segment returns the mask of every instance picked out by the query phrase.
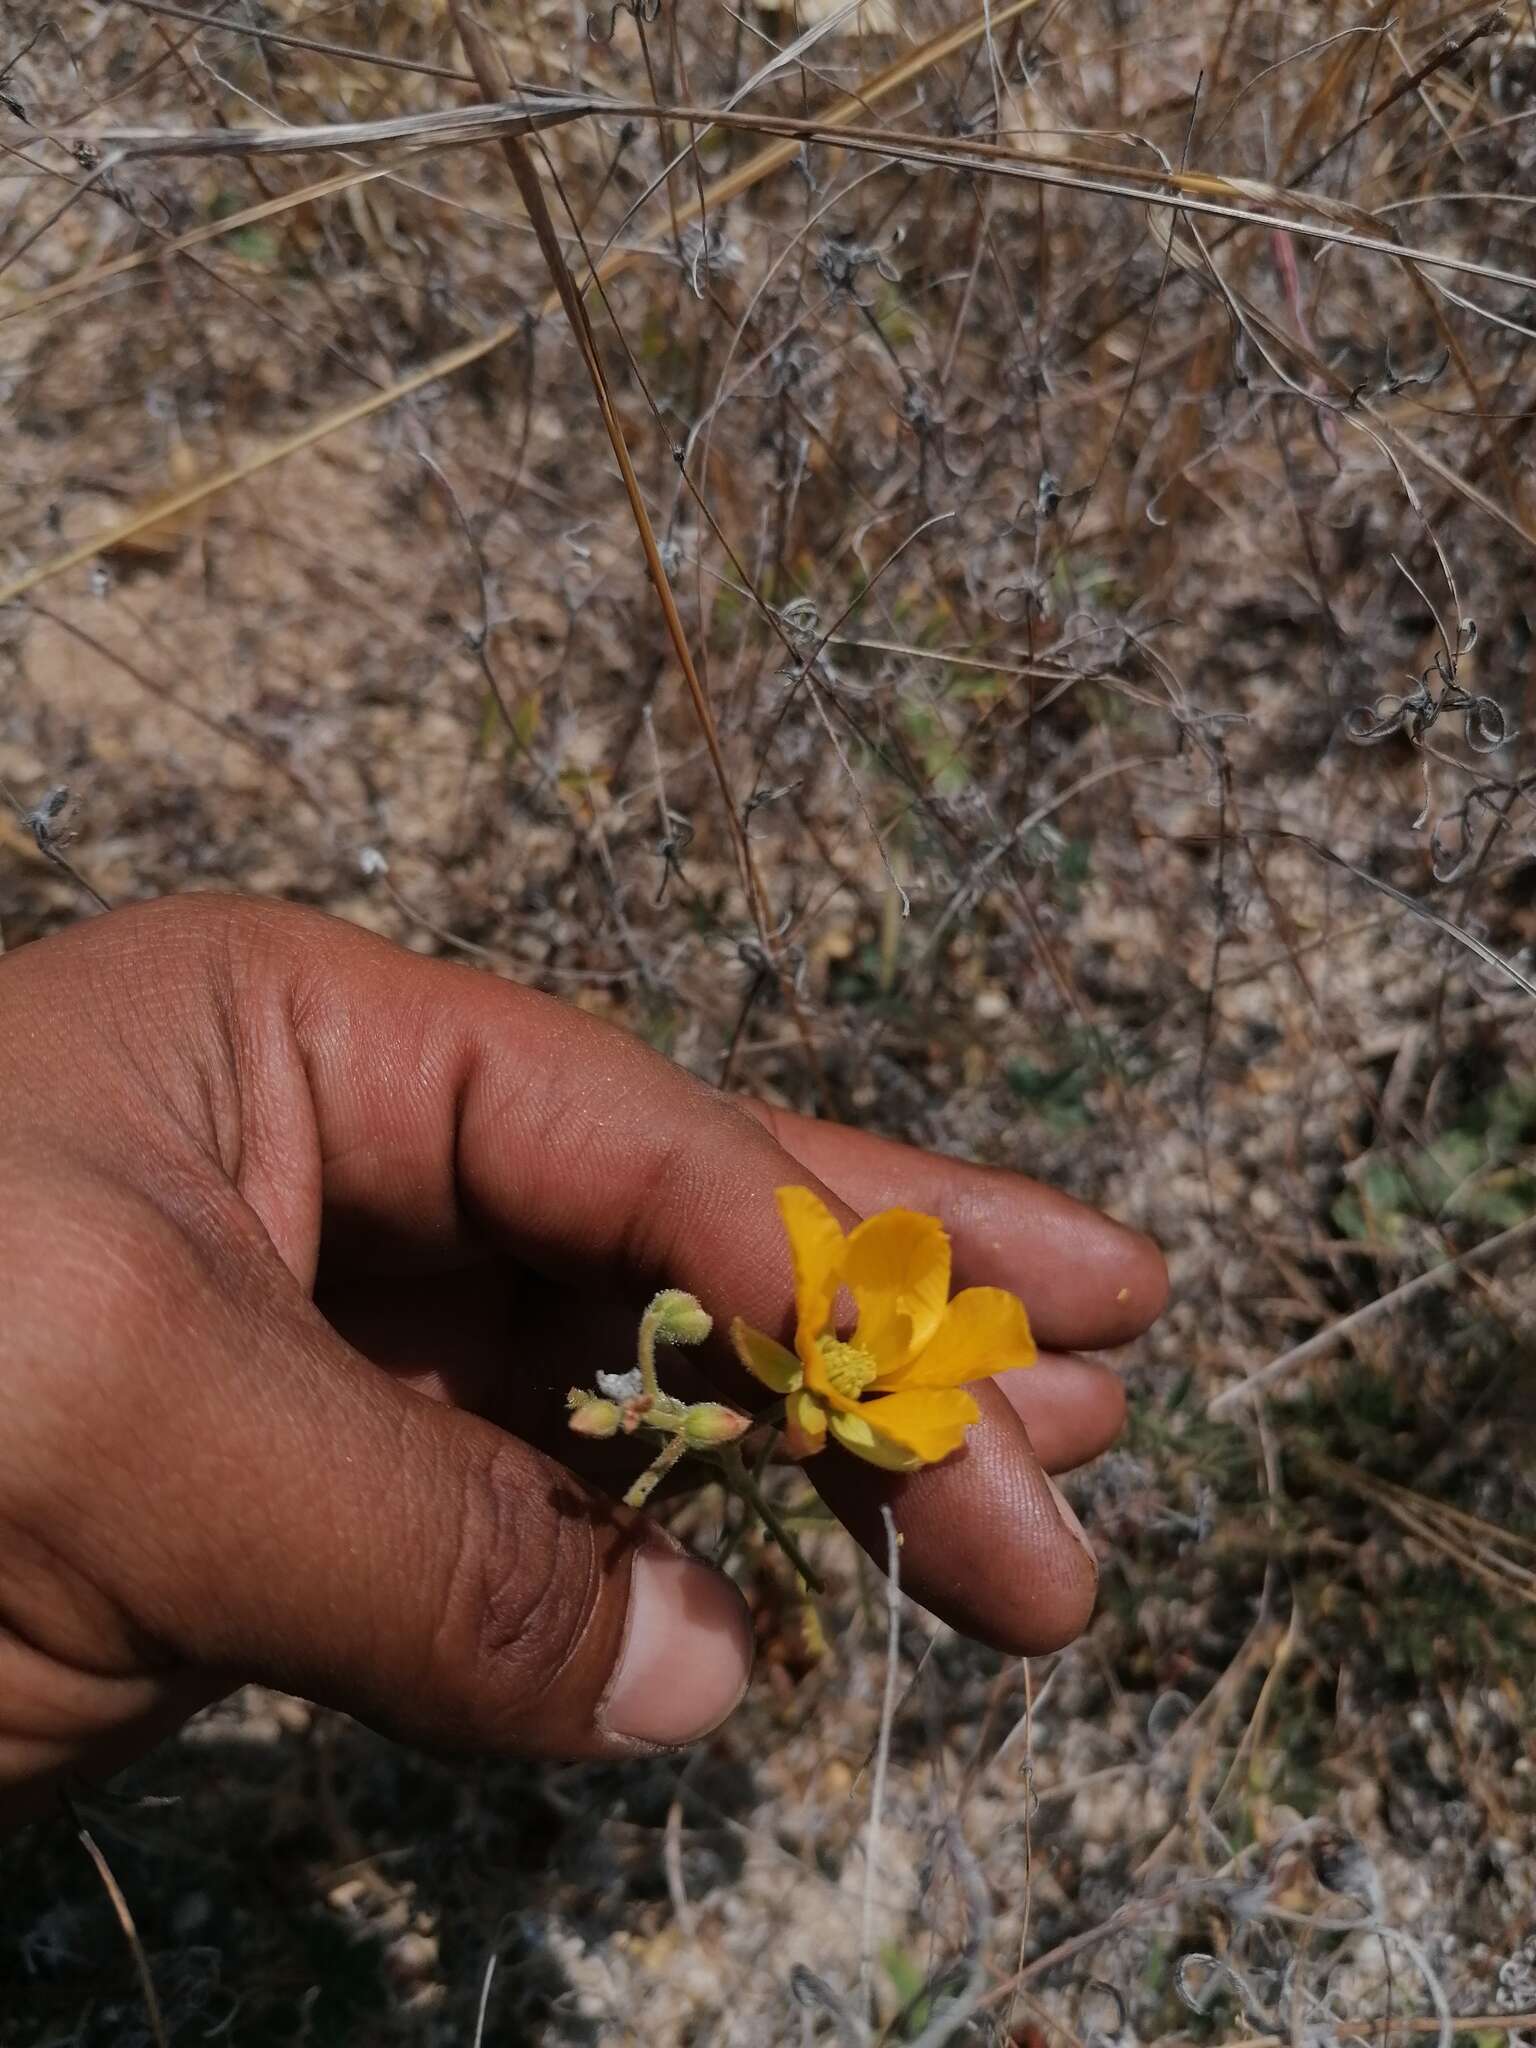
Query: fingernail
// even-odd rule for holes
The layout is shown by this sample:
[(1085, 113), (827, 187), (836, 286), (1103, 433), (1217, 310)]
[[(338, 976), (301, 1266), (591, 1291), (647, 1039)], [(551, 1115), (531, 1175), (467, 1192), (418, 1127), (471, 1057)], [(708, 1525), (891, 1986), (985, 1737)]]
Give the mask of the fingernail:
[(1062, 1489), (1052, 1477), (1045, 1475), (1047, 1484), (1055, 1502), (1061, 1519), (1068, 1532), (1078, 1541), (1092, 1562), (1096, 1573), (1098, 1569), (1097, 1555), (1083, 1525)]
[(746, 1689), (752, 1662), (752, 1630), (745, 1604), (727, 1577), (692, 1559), (647, 1547), (636, 1552), (632, 1570), (628, 1618), (619, 1661), (598, 1717), (613, 1735), (648, 1744), (676, 1747), (706, 1735), (730, 1715)]

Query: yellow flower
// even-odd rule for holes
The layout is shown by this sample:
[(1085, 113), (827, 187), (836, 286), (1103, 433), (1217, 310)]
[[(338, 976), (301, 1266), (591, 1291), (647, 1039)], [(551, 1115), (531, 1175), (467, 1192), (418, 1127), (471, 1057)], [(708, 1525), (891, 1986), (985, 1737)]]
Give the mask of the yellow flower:
[[(1037, 1355), (1024, 1307), (1013, 1295), (996, 1288), (970, 1288), (950, 1299), (951, 1256), (948, 1236), (935, 1218), (897, 1208), (862, 1221), (846, 1238), (828, 1209), (807, 1189), (789, 1186), (776, 1192), (793, 1257), (797, 1319), (795, 1353), (737, 1319), (730, 1332), (739, 1357), (758, 1380), (786, 1398), (785, 1435), (796, 1457), (822, 1450), (829, 1433), (852, 1452), (887, 1469), (905, 1471), (943, 1459), (957, 1449), (980, 1412), (965, 1383), (1034, 1363)], [(858, 1313), (851, 1337), (843, 1338), (834, 1320), (839, 1292), (846, 1288)]]

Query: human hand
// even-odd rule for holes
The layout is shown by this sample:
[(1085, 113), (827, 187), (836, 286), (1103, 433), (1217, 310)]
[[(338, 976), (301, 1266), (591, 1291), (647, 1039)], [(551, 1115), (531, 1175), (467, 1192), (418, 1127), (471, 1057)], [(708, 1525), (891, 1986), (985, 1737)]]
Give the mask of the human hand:
[[(191, 896), (116, 913), (5, 958), (0, 978), (0, 1819), (41, 1811), (60, 1773), (112, 1769), (218, 1693), (251, 1678), (296, 1691), (428, 1746), (593, 1757), (682, 1743), (718, 1724), (746, 1685), (751, 1629), (735, 1589), (572, 1468), (591, 1451), (565, 1430), (564, 1390), (628, 1359), (639, 1309), (661, 1285), (689, 1289), (716, 1315), (788, 1334), (791, 1279), (773, 1189), (810, 1184), (844, 1221), (896, 1203), (940, 1215), (954, 1238), (957, 1285), (1000, 1284), (1024, 1296), (1041, 1346), (1100, 1348), (1134, 1337), (1161, 1309), (1165, 1269), (1150, 1241), (1037, 1184), (716, 1094), (628, 1036), (562, 1004), (467, 968), (424, 960), (316, 912)], [(899, 1479), (829, 1450), (806, 1470), (849, 1529), (882, 1558), (884, 1502), (901, 1528), (904, 1588), (958, 1628), (1021, 1655), (1061, 1646), (1086, 1624), (1097, 1583), (1092, 1551), (1047, 1475), (1094, 1457), (1119, 1431), (1124, 1399), (1108, 1367), (1043, 1349), (1041, 1364), (978, 1388), (984, 1417), (955, 1458)], [(753, 1396), (726, 1349), (686, 1356), (705, 1390), (746, 1405)]]

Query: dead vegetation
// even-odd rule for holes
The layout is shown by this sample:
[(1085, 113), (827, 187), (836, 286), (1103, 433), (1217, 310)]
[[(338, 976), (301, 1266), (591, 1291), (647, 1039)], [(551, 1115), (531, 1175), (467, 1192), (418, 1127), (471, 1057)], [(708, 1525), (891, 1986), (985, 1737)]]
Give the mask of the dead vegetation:
[[(1025, 1672), (906, 1618), (888, 1717), (885, 1603), (832, 1534), (808, 1532), (833, 1582), (825, 1656), (774, 1553), (752, 1559), (764, 1675), (740, 1721), (703, 1754), (631, 1771), (447, 1770), (288, 1701), (250, 1695), (220, 1709), (89, 1810), (177, 2040), (725, 2042), (1369, 2043), (1534, 2031), (1529, 1247), (1536, 1230), (1532, 793), (1536, 20), (1527, 1), (1465, 6), (921, 4), (489, 8), (517, 122), (475, 129), (476, 76), (438, 0), (179, 8), (141, 0), (11, 0), (0, 27), (0, 643), (0, 938), (11, 947), (106, 902), (201, 886), (285, 894), (535, 982), (617, 1019), (711, 1078), (1054, 1178), (1154, 1229), (1174, 1256), (1177, 1304), (1130, 1370), (1132, 1433), (1077, 1489), (1105, 1564), (1100, 1617), (1083, 1645)], [(0, 2042), (153, 2039), (118, 1923), (72, 1833), (55, 1829), (0, 1858)], [(501, 145), (518, 130), (581, 308), (552, 278)], [(876, 1863), (865, 1865), (881, 1730), (888, 1764)]]

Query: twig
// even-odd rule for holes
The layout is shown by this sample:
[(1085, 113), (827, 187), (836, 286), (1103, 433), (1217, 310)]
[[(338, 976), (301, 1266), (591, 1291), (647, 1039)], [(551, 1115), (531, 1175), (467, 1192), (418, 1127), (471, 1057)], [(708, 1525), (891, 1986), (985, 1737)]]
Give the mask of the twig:
[(388, 163), (350, 170), (287, 193), (279, 193), (241, 210), (199, 224), (183, 233), (76, 272), (28, 294), (24, 294), (0, 307), (0, 323), (37, 313), (51, 303), (150, 264), (161, 265), (172, 256), (207, 241), (227, 237), (256, 222), (316, 202), (325, 197), (393, 175), (393, 166)]
[[(1024, 1968), (1031, 1928), (1033, 1857), (1033, 1820), (1038, 1805), (1033, 1782), (1033, 1724), (1035, 1709), (1033, 1680), (1029, 1659), (1023, 1658), (1021, 1664), (1025, 1693), (1025, 1710), (1022, 1722), (1025, 1753), (1026, 1791), (1023, 1814), (1023, 1906), (1016, 1969)], [(1014, 2034), (1014, 2005), (1010, 2003), (1004, 2029), (1011, 2040)]]
[(867, 2048), (868, 2034), (863, 2024), (824, 1979), (802, 1966), (797, 1966), (791, 1971), (790, 1990), (795, 2003), (804, 2010), (819, 2009), (832, 2018), (840, 2048)]
[(128, 1945), (137, 1974), (151, 2032), (157, 2048), (169, 2048), (169, 2042), (148, 1961), (127, 1901), (102, 1851), (66, 1796), (65, 1803), (76, 1829), (77, 1837), (96, 1870)]
[(818, 1594), (825, 1592), (824, 1582), (805, 1557), (792, 1533), (756, 1479), (736, 1446), (727, 1446), (721, 1454), (721, 1468), (727, 1483), (761, 1520), (809, 1589)]
[(472, 2048), (482, 2048), (487, 2020), (491, 1990), (499, 1962), (499, 1952), (494, 1945), (487, 1958), (483, 1974), (472, 2041)]
[(1067, 1938), (992, 1988), (980, 2002), (985, 2009), (996, 2007), (1019, 1987), (1033, 1982), (1079, 1954), (1117, 1935), (1126, 1927), (1146, 1919), (1173, 1904), (1191, 1900), (1220, 1889), (1221, 1879), (1206, 1879), (1183, 1882), (1143, 1900), (1134, 1900), (1119, 1908), (1099, 1925)]
[(46, 797), (41, 804), (29, 810), (5, 781), (0, 777), (0, 795), (15, 811), (22, 825), (26, 827), (39, 854), (54, 867), (62, 872), (103, 911), (111, 911), (112, 905), (79, 869), (65, 855), (55, 833), (50, 829), (51, 817), (56, 802), (61, 806), (67, 803), (68, 791), (61, 786)]
[(1536, 1217), (1531, 1217), (1416, 1277), (1347, 1315), (1275, 1359), (1240, 1384), (1213, 1397), (1206, 1410), (1212, 1419), (1227, 1415), (1240, 1404), (1309, 1361), (1328, 1352), (1350, 1336), (1432, 1288), (1444, 1286), (1465, 1269), (1502, 1256), (1508, 1250), (1536, 1234)]
[(1497, 6), (1460, 36), (1450, 36), (1413, 71), (1400, 80), (1346, 131), (1292, 175), (1291, 182), (1298, 186), (1305, 183), (1324, 164), (1401, 99), (1420, 89), (1426, 80), (1472, 45), (1505, 24), (1504, 9)]
[(126, 4), (142, 12), (162, 16), (314, 54), (474, 85), (472, 74), (426, 61), (385, 54), (378, 51), (307, 38), (243, 20), (196, 12), (159, 0), (124, 0)]
[[(1382, 2037), (1390, 2033), (1437, 2034), (1443, 2029), (1440, 2017), (1418, 2016), (1408, 2017), (1382, 2016), (1352, 2021), (1339, 2021), (1331, 2030), (1332, 2038), (1346, 2040), (1362, 2037)], [(1512, 2014), (1451, 2015), (1452, 2034), (1487, 2030), (1508, 2032), (1536, 2023), (1536, 2010)], [(1249, 2036), (1224, 2044), (1224, 2048), (1284, 2048), (1285, 2037), (1273, 2034)], [(1309, 2030), (1309, 2038), (1316, 2040), (1322, 2037), (1314, 2030)]]
[[(820, 1064), (805, 1016), (791, 981), (780, 964), (765, 894), (740, 809), (732, 793), (715, 716), (694, 659), (619, 417), (610, 392), (583, 295), (574, 281), (536, 167), (520, 132), (501, 131), (501, 149), (524, 204), (586, 368), (631, 511), (650, 578), (702, 732), (723, 805), (736, 864), (762, 952), (774, 970), (788, 1011), (793, 1016), (812, 1077), (819, 1076)], [(465, 0), (450, 0), (452, 14), (462, 45), (484, 93), (493, 100), (502, 89), (502, 59), (497, 45), (482, 25), (471, 16)]]
[(463, 146), (493, 137), (511, 138), (587, 116), (646, 118), (786, 137), (794, 149), (810, 141), (877, 154), (896, 162), (955, 169), (1016, 180), (1301, 235), (1311, 239), (1532, 291), (1536, 282), (1529, 274), (1482, 262), (1449, 249), (1408, 245), (1314, 218), (1295, 218), (1207, 193), (1256, 195), (1271, 204), (1317, 205), (1306, 196), (1206, 172), (1151, 171), (1129, 164), (1099, 169), (1001, 144), (858, 126), (831, 118), (811, 120), (693, 105), (611, 99), (601, 95), (558, 95), (520, 86), (529, 98), (361, 123), (236, 130), (177, 131), (128, 129), (83, 133), (77, 139), (113, 151), (109, 163), (151, 157), (240, 154), (295, 154), (397, 141)]
[(941, 1832), (968, 1908), (968, 1927), (963, 1952), (965, 1976), (945, 2005), (938, 2007), (938, 1986), (930, 1990), (936, 2010), (912, 2043), (912, 2048), (945, 2048), (966, 2025), (981, 2003), (987, 1972), (983, 1958), (991, 1923), (990, 1902), (985, 1881), (955, 1818), (945, 1820)]
[(682, 1861), (681, 1829), (684, 1807), (680, 1798), (674, 1798), (669, 1807), (664, 1836), (664, 1867), (669, 1895), (678, 1927), (685, 1938), (692, 1938), (695, 1930), (695, 1915), (686, 1891)]
[(517, 102), (494, 98), (492, 103), (391, 116), (367, 122), (195, 130), (126, 128), (73, 134), (62, 130), (58, 140), (84, 142), (94, 149), (110, 152), (97, 172), (127, 162), (184, 157), (283, 156), (354, 149), (392, 142), (439, 146), (466, 145), (567, 122), (598, 110), (589, 95), (533, 95)]
[[(147, 527), (181, 513), (394, 404), (486, 358), (526, 333), (521, 313), (430, 360), (383, 391), (371, 391), (174, 494), (63, 551), (20, 571), (0, 588), (1, 605), (119, 545)], [(932, 68), (964, 50), (984, 32), (988, 14), (981, 11), (910, 50), (861, 85), (858, 95), (844, 95), (821, 118), (821, 126), (834, 129), (923, 78)], [(801, 150), (795, 139), (772, 141), (706, 187), (701, 196), (679, 204), (678, 223), (688, 225), (743, 194), (795, 161)], [(596, 282), (610, 283), (655, 243), (651, 236), (639, 244), (609, 248), (596, 265)], [(1036, 4), (1038, 0), (1007, 0), (989, 11), (993, 28), (1001, 28)], [(539, 310), (544, 317), (562, 308), (561, 296), (553, 289)]]
[(866, 1840), (861, 1919), (860, 2000), (862, 2008), (871, 2015), (875, 1891), (891, 1739), (896, 1707), (899, 1670), (901, 1606), (899, 1555), (901, 1540), (890, 1508), (883, 1504), (880, 1510), (887, 1534), (887, 1642), (879, 1737), (876, 1755)]
[[(1514, 963), (1471, 932), (1434, 910), (1416, 898), (1357, 865), (1308, 835), (1294, 831), (1276, 830), (1263, 835), (1300, 845), (1316, 856), (1342, 869), (1399, 904), (1413, 915), (1432, 925), (1483, 961), (1503, 974), (1527, 995), (1536, 998), (1536, 982), (1522, 972)], [(1249, 837), (1259, 837), (1258, 833), (1250, 831)]]

